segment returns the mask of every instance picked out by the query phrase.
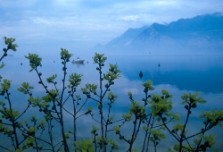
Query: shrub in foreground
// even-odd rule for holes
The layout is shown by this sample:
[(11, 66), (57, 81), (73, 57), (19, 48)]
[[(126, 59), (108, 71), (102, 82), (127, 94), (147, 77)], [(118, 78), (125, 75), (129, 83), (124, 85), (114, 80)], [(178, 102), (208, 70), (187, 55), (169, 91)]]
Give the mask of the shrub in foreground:
[[(215, 135), (207, 133), (214, 128), (221, 125), (223, 120), (223, 110), (216, 110), (203, 112), (199, 117), (203, 122), (197, 132), (191, 132), (188, 127), (190, 123), (190, 118), (198, 107), (205, 102), (197, 93), (189, 93), (182, 95), (182, 104), (185, 110), (185, 117), (180, 119), (179, 114), (174, 113), (172, 107), (172, 95), (166, 90), (162, 90), (160, 94), (152, 94), (153, 86), (151, 81), (147, 81), (142, 84), (144, 95), (141, 99), (135, 99), (134, 94), (130, 92), (128, 93), (130, 104), (128, 112), (123, 114), (120, 118), (114, 114), (112, 109), (117, 97), (112, 87), (121, 74), (116, 64), (109, 64), (108, 72), (104, 70), (107, 58), (102, 54), (96, 54), (93, 58), (99, 78), (98, 84), (87, 83), (82, 89), (80, 86), (82, 79), (82, 75), (75, 73), (68, 74), (68, 65), (72, 56), (69, 51), (65, 49), (61, 49), (60, 55), (62, 68), (60, 74), (54, 74), (46, 79), (41, 71), (42, 59), (38, 54), (28, 54), (25, 58), (29, 60), (30, 72), (36, 72), (36, 78), (32, 78), (42, 87), (43, 93), (41, 95), (35, 95), (35, 87), (31, 86), (28, 82), (23, 82), (17, 90), (25, 95), (28, 98), (23, 110), (16, 110), (15, 103), (20, 99), (13, 99), (11, 95), (15, 93), (11, 91), (12, 84), (10, 80), (0, 77), (0, 135), (2, 139), (0, 141), (0, 147), (1, 151), (24, 151), (28, 150), (37, 151), (63, 151), (67, 152), (72, 151), (79, 151), (83, 152), (88, 151), (113, 151), (120, 150), (120, 142), (125, 144), (126, 151), (133, 151), (137, 149), (142, 152), (146, 152), (152, 149), (156, 152), (160, 142), (164, 139), (171, 136), (175, 139), (175, 143), (173, 147), (168, 147), (170, 151), (206, 151), (215, 146)], [(82, 117), (89, 117), (96, 122), (88, 127), (92, 128), (88, 139), (79, 138), (77, 135), (78, 131), (77, 125)], [(4, 67), (3, 59), (6, 57), (9, 51), (16, 51), (17, 47), (15, 43), (15, 39), (4, 37), (5, 44), (2, 55), (0, 59), (1, 64), (0, 68)], [(72, 120), (73, 128), (69, 128), (65, 122), (65, 115), (71, 116)], [(30, 110), (37, 110), (41, 113), (38, 115), (29, 116)], [(97, 104), (94, 108), (85, 106), (91, 102)], [(58, 82), (58, 75), (62, 75), (62, 80)], [(141, 147), (135, 144), (141, 142)], [(114, 142), (114, 135), (118, 138)], [(125, 132), (128, 127), (128, 133)], [(6, 147), (6, 142), (9, 143)]]

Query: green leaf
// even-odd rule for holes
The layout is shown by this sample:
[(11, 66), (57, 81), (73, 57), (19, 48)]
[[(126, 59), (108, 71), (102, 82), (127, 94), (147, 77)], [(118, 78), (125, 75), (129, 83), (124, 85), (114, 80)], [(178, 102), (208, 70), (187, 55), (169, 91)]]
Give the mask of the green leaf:
[(213, 147), (211, 146), (215, 145), (215, 140), (216, 136), (214, 135), (207, 135), (209, 136), (205, 136), (204, 139), (204, 143), (206, 146), (207, 147)]
[(50, 77), (49, 77), (46, 79), (48, 83), (55, 83), (55, 79), (57, 78), (57, 75), (55, 74), (53, 75)]
[(85, 113), (86, 115), (92, 113), (92, 107), (88, 107), (86, 112)]
[(110, 103), (114, 103), (117, 97), (116, 95), (115, 95), (111, 92), (109, 92), (108, 95), (108, 97), (107, 97), (110, 102)]
[(166, 137), (165, 136), (160, 129), (154, 130), (155, 129), (150, 129), (150, 131), (151, 135), (150, 140), (156, 143), (156, 144), (160, 143), (158, 142)]
[(205, 120), (204, 119), (204, 124), (208, 124), (211, 128), (212, 127), (219, 125), (221, 126), (221, 124), (223, 120), (223, 110), (212, 110), (214, 111), (209, 111), (203, 112), (203, 113), (200, 117), (200, 118), (204, 118)]
[[(103, 55), (105, 54), (101, 54), (95, 53), (94, 57), (93, 58), (94, 63), (98, 64), (100, 68), (101, 67), (105, 65), (104, 64), (107, 59), (108, 58)], [(99, 70), (99, 68), (96, 69)]]
[(65, 61), (65, 62), (69, 62), (70, 59), (72, 55), (69, 53), (69, 51), (63, 48), (61, 48), (61, 52), (60, 53), (61, 59)]
[(82, 90), (83, 94), (88, 94), (92, 93), (95, 94), (97, 89), (97, 85), (93, 84), (86, 84), (84, 89), (83, 87)]
[(16, 51), (16, 50), (18, 46), (17, 44), (14, 44), (15, 40), (15, 38), (10, 38), (4, 37), (5, 44), (7, 45), (7, 50), (11, 50)]
[(116, 134), (119, 134), (121, 129), (120, 128), (119, 126), (115, 126), (114, 129)]
[(206, 103), (206, 102), (203, 98), (199, 97), (199, 93), (195, 93), (191, 94), (192, 93), (187, 93), (185, 94), (181, 97), (183, 100), (182, 104), (191, 104), (192, 106), (192, 108), (196, 108), (196, 104), (199, 103), (204, 104), (202, 103)]
[(149, 102), (151, 105), (150, 109), (152, 110), (152, 113), (154, 116), (166, 114), (166, 115), (170, 115), (169, 114), (172, 109), (172, 101), (167, 98), (168, 99), (161, 97), (163, 96), (157, 95), (152, 95), (152, 100)]
[(109, 64), (109, 71), (105, 74), (103, 76), (104, 79), (108, 81), (108, 85), (113, 85), (114, 84), (114, 80), (118, 78), (120, 73), (120, 70), (119, 70), (117, 65), (115, 64)]
[(41, 62), (42, 60), (37, 54), (33, 54), (29, 53), (27, 57), (26, 55), (25, 58), (27, 58), (29, 60), (29, 64), (31, 68), (30, 72), (31, 71), (33, 71), (31, 70), (38, 68), (36, 67), (42, 66)]
[(123, 114), (122, 117), (125, 121), (130, 121), (132, 119), (132, 115), (129, 113), (127, 114)]
[(69, 87), (72, 87), (70, 88), (75, 87), (76, 87), (80, 85), (82, 75), (78, 74), (71, 74), (69, 78)]
[(35, 107), (40, 105), (41, 99), (37, 97), (37, 98), (32, 97), (34, 96), (30, 96), (28, 100), (29, 104), (30, 102), (32, 106)]
[(147, 81), (143, 84), (144, 88), (144, 92), (148, 92), (150, 90), (154, 90), (154, 87), (152, 85), (152, 81), (149, 80)]
[(6, 79), (5, 78), (1, 84), (1, 90), (4, 92), (9, 90), (11, 85), (10, 81)]
[(109, 72), (111, 72), (115, 74), (116, 76), (117, 74), (117, 78), (118, 77), (120, 73), (120, 69), (119, 71), (117, 64), (109, 64)]
[(25, 94), (29, 94), (30, 92), (33, 88), (34, 87), (30, 86), (28, 82), (23, 82), (20, 88), (18, 88), (18, 92), (19, 91)]
[[(34, 144), (34, 138), (30, 136), (25, 140), (25, 143), (23, 145), (23, 150), (28, 149), (28, 148), (33, 146)], [(21, 152), (22, 152), (22, 151), (21, 150)]]
[(164, 98), (171, 98), (173, 96), (167, 91), (169, 90), (162, 90), (162, 94)]
[(182, 131), (184, 126), (185, 125), (179, 124), (175, 124), (177, 125), (173, 126), (173, 130), (177, 132), (178, 131)]
[(36, 128), (34, 127), (30, 127), (27, 132), (29, 135), (34, 135), (36, 131)]
[(176, 144), (174, 146), (174, 150), (177, 151), (179, 151), (180, 147), (180, 145)]
[(133, 97), (132, 92), (128, 92), (129, 99), (132, 100), (133, 100)]
[(78, 151), (83, 152), (94, 152), (93, 143), (92, 145), (93, 141), (92, 139), (87, 140), (81, 139), (81, 140), (76, 142), (75, 144), (74, 142), (76, 149), (77, 147)]
[(140, 105), (140, 103), (138, 102), (133, 101), (130, 108), (130, 114), (134, 114), (136, 117), (137, 118), (141, 119), (145, 119), (146, 117), (145, 107)]
[(111, 149), (114, 150), (118, 150), (118, 146), (116, 142), (112, 140), (108, 140), (108, 142), (111, 146)]
[(91, 134), (95, 134), (94, 135), (97, 133), (98, 129), (96, 126), (92, 126)]

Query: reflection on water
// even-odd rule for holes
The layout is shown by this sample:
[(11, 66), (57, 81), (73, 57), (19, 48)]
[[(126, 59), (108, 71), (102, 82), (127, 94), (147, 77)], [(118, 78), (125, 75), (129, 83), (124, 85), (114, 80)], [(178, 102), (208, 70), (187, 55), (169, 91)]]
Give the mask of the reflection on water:
[(219, 56), (212, 56), (208, 55), (198, 56), (189, 55), (185, 56), (163, 56), (138, 56), (114, 57), (116, 61), (121, 69), (123, 75), (124, 75), (130, 80), (138, 80), (139, 78), (138, 74), (141, 70), (143, 73), (143, 80), (152, 80), (154, 84), (170, 84), (175, 86), (180, 89), (190, 90), (197, 91), (217, 93), (223, 92), (223, 78), (222, 80), (223, 74), (223, 60), (222, 62), (223, 55)]
[[(130, 90), (139, 101), (143, 97), (143, 93), (141, 83), (148, 79), (153, 81), (153, 83), (156, 89), (151, 93), (158, 93), (163, 89), (167, 89), (173, 96), (173, 108), (183, 116), (184, 115), (180, 97), (184, 92), (200, 92), (202, 97), (206, 99), (208, 103), (200, 108), (200, 110), (209, 110), (212, 108), (218, 109), (218, 108), (222, 109), (223, 105), (223, 62), (222, 60), (223, 56), (195, 56), (189, 55), (191, 56), (114, 56), (108, 57), (109, 62), (117, 64), (121, 71), (121, 76), (112, 88), (118, 96), (117, 104), (115, 104), (112, 112), (118, 117), (129, 109), (129, 101), (127, 94)], [(33, 73), (28, 72), (29, 70), (28, 61), (23, 58), (18, 58), (15, 56), (5, 59), (6, 67), (1, 70), (1, 75), (11, 81), (14, 86), (12, 89), (16, 92), (16, 88), (24, 81), (28, 81), (35, 86), (35, 93), (39, 95), (43, 91), (37, 80), (37, 76)], [(68, 67), (69, 73), (75, 72), (83, 75), (81, 86), (83, 86), (87, 83), (98, 83), (98, 74), (96, 70), (91, 57), (85, 59), (85, 64), (74, 64), (70, 63)], [(40, 70), (42, 71), (44, 77), (48, 77), (54, 74), (58, 74), (58, 81), (60, 81), (62, 72), (62, 67), (59, 58), (43, 58), (43, 65)], [(93, 124), (93, 120), (88, 117), (84, 117), (77, 126), (79, 130), (78, 135), (80, 137), (89, 136), (90, 132), (89, 123)], [(15, 102), (14, 106), (21, 110), (21, 103), (27, 100), (20, 94), (14, 92), (13, 97), (21, 100), (20, 104)], [(195, 128), (201, 124), (194, 118), (191, 128), (197, 129)], [(163, 145), (160, 147), (166, 147), (171, 140), (168, 139), (160, 145)], [(66, 122), (71, 128), (73, 124), (69, 122), (70, 117), (67, 116)], [(193, 113), (197, 116), (198, 111)], [(91, 103), (90, 102), (89, 105), (97, 106)], [(141, 80), (139, 76), (141, 70)], [(67, 105), (68, 109), (70, 105)], [(218, 130), (214, 130), (215, 133)], [(219, 135), (223, 135), (221, 132)]]
[[(199, 91), (209, 93), (219, 93), (223, 92), (223, 60), (222, 62), (223, 55), (213, 56), (208, 55), (198, 56), (189, 55), (187, 56), (163, 56), (159, 55), (155, 56), (151, 56), (114, 56), (108, 57), (109, 62), (116, 63), (121, 70), (122, 75), (130, 81), (140, 80), (139, 76), (140, 70), (143, 74), (142, 81), (148, 80), (152, 80), (155, 85), (164, 84), (169, 84), (175, 86), (180, 89), (186, 90)], [(6, 66), (5, 68), (1, 70), (2, 75), (17, 82), (32, 79), (32, 73), (29, 73), (28, 61), (23, 58), (18, 58), (15, 56), (10, 56), (5, 60)], [(97, 74), (95, 71), (95, 66), (92, 64), (93, 62), (91, 57), (82, 62), (78, 62), (73, 64), (69, 63), (70, 72), (76, 72), (85, 75), (87, 80), (97, 79)], [(41, 69), (46, 76), (56, 73), (61, 73), (61, 69), (62, 67), (59, 58), (43, 58), (43, 65)], [(89, 79), (88, 77), (90, 73), (93, 76)], [(15, 78), (15, 73), (20, 76)]]

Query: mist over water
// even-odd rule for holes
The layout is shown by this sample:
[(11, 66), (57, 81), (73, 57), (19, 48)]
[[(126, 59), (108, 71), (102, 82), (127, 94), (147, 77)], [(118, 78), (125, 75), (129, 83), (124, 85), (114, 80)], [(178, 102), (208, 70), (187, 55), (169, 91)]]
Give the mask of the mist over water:
[[(179, 114), (182, 119), (185, 118), (185, 110), (181, 103), (182, 101), (181, 96), (186, 93), (192, 93), (199, 92), (201, 96), (208, 102), (203, 105), (199, 105), (192, 113), (188, 127), (189, 134), (199, 131), (202, 125), (202, 120), (198, 118), (202, 111), (216, 109), (222, 109), (223, 105), (223, 57), (221, 35), (216, 40), (215, 33), (213, 38), (210, 33), (216, 32), (212, 30), (206, 35), (206, 28), (201, 33), (198, 27), (198, 30), (183, 34), (180, 32), (183, 24), (177, 27), (176, 33), (169, 32), (167, 35), (160, 30), (160, 25), (154, 24), (143, 31), (139, 29), (129, 30), (121, 36), (104, 46), (88, 49), (93, 44), (87, 43), (72, 43), (71, 40), (65, 41), (52, 41), (52, 40), (32, 42), (18, 42), (19, 45), (18, 52), (14, 53), (10, 52), (9, 56), (4, 60), (6, 66), (1, 71), (1, 75), (5, 78), (11, 80), (12, 85), (11, 90), (13, 104), (13, 108), (22, 111), (27, 104), (27, 97), (18, 92), (17, 88), (25, 81), (30, 83), (34, 88), (33, 95), (36, 97), (42, 97), (45, 93), (43, 88), (38, 82), (38, 78), (35, 72), (30, 72), (29, 61), (24, 57), (31, 53), (37, 53), (42, 59), (42, 66), (38, 69), (42, 74), (43, 80), (57, 73), (58, 88), (62, 89), (62, 66), (60, 58), (60, 49), (65, 48), (73, 55), (67, 67), (68, 72), (68, 76), (72, 73), (77, 73), (82, 75), (82, 81), (76, 93), (83, 97), (81, 89), (85, 84), (90, 83), (99, 84), (99, 75), (92, 58), (96, 52), (104, 54), (108, 59), (103, 69), (104, 73), (108, 71), (109, 63), (117, 64), (121, 72), (120, 78), (115, 81), (115, 85), (111, 89), (118, 97), (110, 113), (115, 116), (114, 120), (119, 120), (123, 114), (128, 112), (130, 105), (130, 101), (127, 94), (131, 91), (136, 101), (142, 101), (144, 94), (142, 85), (146, 80), (151, 80), (155, 89), (149, 94), (160, 94), (161, 90), (165, 89), (169, 91), (172, 96), (173, 107), (173, 111)], [(77, 135), (78, 139), (93, 137), (90, 133), (92, 125), (98, 125), (90, 116), (86, 116), (79, 119), (77, 123)], [(158, 147), (160, 151), (166, 151), (175, 141), (168, 133), (166, 139), (162, 141)], [(33, 114), (41, 119), (42, 113), (36, 108), (30, 108), (22, 119), (30, 118)], [(83, 112), (90, 106), (93, 107), (93, 113), (97, 118), (99, 115), (97, 105), (94, 101), (90, 100), (86, 105)], [(218, 128), (210, 131), (217, 135), (217, 148), (220, 149), (219, 147), (223, 133)], [(73, 128), (72, 117), (65, 113), (66, 130)], [(134, 147), (141, 147), (142, 143), (143, 132), (141, 131)], [(124, 134), (130, 137), (129, 131), (133, 125), (130, 122), (124, 129)], [(73, 64), (72, 61), (78, 58), (85, 60), (84, 64)], [(72, 111), (72, 103), (68, 101), (65, 107), (68, 111)], [(120, 141), (114, 133), (112, 133), (108, 136), (116, 141)], [(125, 144), (120, 142), (120, 152), (126, 149)], [(59, 136), (58, 131), (59, 127), (55, 127), (55, 139)], [(141, 70), (143, 77), (140, 79), (139, 74)], [(105, 106), (105, 113), (109, 109)], [(192, 21), (190, 25), (195, 25)], [(4, 136), (0, 135), (3, 140)]]
[[(17, 90), (23, 82), (28, 82), (33, 88), (32, 96), (41, 98), (46, 95), (46, 91), (40, 83), (35, 71), (30, 72), (29, 61), (24, 57), (31, 53), (37, 53), (42, 59), (42, 66), (38, 68), (42, 75), (42, 79), (49, 89), (56, 89), (53, 85), (47, 83), (46, 78), (56, 74), (57, 87), (60, 93), (63, 87), (63, 69), (60, 58), (61, 48), (65, 48), (73, 55), (67, 66), (67, 82), (70, 74), (76, 73), (82, 75), (82, 82), (75, 92), (82, 97), (81, 103), (86, 98), (81, 89), (88, 83), (99, 85), (99, 75), (92, 58), (96, 52), (102, 53), (108, 58), (103, 69), (104, 74), (108, 71), (109, 63), (117, 64), (121, 72), (120, 76), (110, 90), (118, 97), (111, 109), (111, 115), (114, 115), (114, 120), (120, 120), (129, 110), (131, 103), (127, 93), (131, 92), (135, 101), (141, 102), (145, 96), (142, 84), (148, 80), (151, 80), (155, 89), (148, 94), (160, 94), (163, 89), (168, 90), (172, 97), (173, 112), (179, 114), (183, 121), (186, 116), (186, 112), (181, 96), (186, 93), (198, 93), (208, 103), (204, 104), (198, 104), (196, 109), (192, 111), (187, 128), (188, 135), (198, 132), (205, 125), (199, 117), (202, 112), (214, 109), (223, 110), (223, 0), (212, 1), (208, 0), (197, 1), (191, 0), (184, 1), (176, 0), (167, 1), (163, 0), (126, 0), (122, 1), (118, 0), (84, 0), (56, 0), (52, 1), (40, 0), (31, 0), (24, 2), (20, 0), (0, 0), (0, 37), (13, 37), (18, 47), (16, 52), (9, 51), (7, 57), (3, 60), (5, 67), (0, 70), (1, 82), (5, 79), (10, 80), (11, 86), (9, 91), (13, 109), (22, 112), (28, 104), (28, 96)], [(92, 138), (91, 130), (93, 125), (99, 127), (99, 123), (87, 114), (77, 119), (77, 140)], [(64, 111), (65, 131), (74, 130), (73, 117), (67, 113), (74, 111), (73, 102), (69, 99), (64, 106), (69, 112)], [(45, 118), (43, 112), (36, 107), (30, 107), (19, 120), (23, 122), (27, 120), (31, 124), (30, 118), (34, 115), (40, 120)], [(159, 143), (157, 151), (165, 152), (168, 148), (172, 148), (176, 140), (165, 130), (166, 138)], [(2, 117), (0, 114), (0, 152), (6, 147), (13, 147), (12, 141), (2, 130)], [(92, 107), (95, 119), (100, 120), (100, 115), (98, 109), (98, 103), (93, 100), (89, 100), (79, 114), (84, 114), (88, 107)], [(209, 132), (216, 135), (216, 150), (223, 151), (222, 139), (223, 135), (223, 130), (217, 127)], [(126, 151), (127, 144), (112, 131), (108, 136), (119, 144), (119, 152)], [(59, 124), (55, 118), (53, 122), (54, 127), (53, 136), (55, 143), (60, 143), (61, 135)], [(145, 133), (141, 127), (138, 138), (133, 147), (141, 150), (143, 138)], [(128, 122), (121, 131), (126, 136), (131, 137), (130, 131), (134, 128), (132, 122)], [(78, 58), (83, 59), (85, 64), (73, 64), (72, 61)], [(0, 101), (6, 102), (6, 107), (10, 105), (5, 97), (0, 95)], [(104, 111), (107, 116), (109, 105), (105, 102)], [(0, 48), (4, 50), (5, 45), (3, 38), (0, 42)], [(49, 141), (49, 137), (46, 128), (43, 137)], [(68, 145), (73, 148), (73, 134)], [(64, 97), (69, 95), (66, 88)], [(172, 126), (176, 122), (171, 122), (167, 125)], [(119, 124), (113, 123), (110, 129)], [(151, 144), (149, 152), (154, 150)], [(141, 79), (139, 74), (141, 71)]]
[[(141, 84), (147, 80), (152, 80), (155, 90), (151, 92), (151, 94), (158, 93), (163, 89), (167, 89), (173, 96), (173, 110), (181, 115), (182, 119), (185, 116), (184, 109), (181, 104), (181, 95), (188, 93), (199, 92), (200, 94), (207, 102), (206, 104), (200, 106), (197, 110), (193, 112), (194, 117), (191, 118), (190, 131), (197, 130), (202, 123), (198, 121), (196, 117), (200, 114), (201, 111), (215, 109), (221, 109), (223, 106), (223, 63), (222, 61), (223, 55), (174, 55), (122, 55), (115, 54), (111, 55), (107, 55), (108, 59), (104, 68), (105, 73), (108, 69), (108, 63), (117, 64), (121, 72), (120, 78), (116, 81), (114, 86), (111, 88), (118, 98), (112, 110), (112, 112), (117, 118), (128, 111), (130, 104), (127, 93), (131, 91), (136, 99), (140, 101), (143, 97), (143, 88)], [(35, 87), (34, 94), (37, 96), (41, 96), (43, 92), (42, 87), (38, 84), (37, 75), (33, 72), (29, 72), (30, 68), (29, 67), (28, 60), (16, 54), (8, 57), (5, 61), (6, 66), (1, 71), (1, 75), (6, 78), (12, 81), (12, 97), (17, 100), (13, 100), (14, 108), (21, 110), (24, 108), (20, 104), (26, 104), (27, 100), (22, 94), (18, 93), (17, 89), (22, 82), (26, 81)], [(87, 83), (93, 83), (98, 84), (99, 77), (92, 59), (93, 52), (85, 55), (80, 53), (77, 55), (73, 52), (74, 55), (72, 59), (79, 57), (85, 60), (85, 64), (73, 64), (70, 62), (68, 66), (68, 75), (75, 72), (83, 75), (81, 85), (78, 91), (79, 94), (81, 94), (80, 88), (84, 86)], [(55, 54), (49, 54), (45, 56), (41, 54), (43, 66), (39, 69), (43, 73), (43, 77), (46, 78), (54, 74), (58, 75), (57, 79), (60, 84), (62, 77), (62, 67), (59, 55), (59, 53)], [(89, 116), (81, 118), (78, 124), (78, 138), (90, 137), (89, 121), (93, 124), (95, 123)], [(175, 141), (172, 139), (165, 139), (158, 148), (164, 149), (166, 146), (170, 146), (167, 143)], [(86, 107), (91, 106), (95, 107), (95, 114), (98, 114), (96, 104), (90, 101)], [(73, 126), (70, 122), (71, 117), (66, 116), (66, 121), (68, 128)], [(38, 110), (36, 110), (27, 112), (27, 116), (31, 116), (33, 114), (38, 114)], [(139, 72), (142, 71), (143, 75), (142, 79), (139, 78)], [(67, 104), (68, 111), (71, 104)], [(216, 130), (211, 131), (215, 133), (219, 131), (215, 129)], [(219, 133), (217, 139), (223, 134)], [(118, 138), (115, 136), (111, 138)]]

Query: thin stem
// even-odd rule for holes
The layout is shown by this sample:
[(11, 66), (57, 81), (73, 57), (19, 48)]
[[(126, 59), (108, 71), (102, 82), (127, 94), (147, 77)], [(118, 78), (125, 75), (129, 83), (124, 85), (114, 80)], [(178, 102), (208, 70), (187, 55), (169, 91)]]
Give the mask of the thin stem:
[(74, 125), (73, 128), (74, 131), (73, 132), (74, 139), (75, 147), (74, 151), (77, 152), (77, 148), (76, 144), (77, 140), (77, 125), (76, 121), (77, 117), (76, 119), (76, 114), (74, 114), (74, 118), (73, 122), (74, 120), (73, 125)]
[(100, 106), (99, 104), (100, 108), (99, 106), (100, 120), (101, 135), (102, 137), (102, 148), (103, 152), (106, 152), (106, 145), (105, 141), (106, 142), (104, 131), (104, 125), (103, 120), (104, 122), (103, 106), (103, 95), (104, 97), (103, 93), (102, 80), (103, 82), (102, 75), (102, 67), (99, 63), (99, 69), (100, 85), (100, 98), (99, 102)]
[(193, 135), (189, 136), (185, 138), (187, 140), (194, 137), (199, 135), (202, 134), (203, 134), (207, 131), (214, 127), (216, 125), (212, 125), (208, 126), (208, 124), (206, 124), (204, 129), (203, 129), (199, 132)]
[[(199, 141), (199, 142), (196, 147), (196, 151), (198, 151), (203, 139), (202, 135)], [(202, 134), (203, 136), (205, 132), (203, 132)], [(205, 127), (206, 129), (206, 126)]]
[(69, 100), (70, 96), (71, 95), (68, 95), (63, 102), (62, 105), (66, 105), (64, 104)]
[(111, 103), (109, 103), (109, 105), (107, 106), (109, 106), (107, 118), (105, 125), (105, 138), (107, 138), (108, 126), (110, 122), (110, 118), (111, 108)]
[(187, 111), (187, 114), (186, 119), (184, 124), (183, 129), (180, 136), (180, 141), (179, 139), (180, 144), (179, 151), (181, 152), (183, 147), (183, 142), (185, 137), (185, 133), (186, 127), (188, 123), (189, 117), (191, 113), (191, 104), (189, 103)]
[(100, 103), (100, 101), (92, 97), (89, 98), (98, 103)]
[(137, 127), (137, 118), (136, 116), (134, 122), (133, 120), (134, 127), (133, 128), (133, 132), (131, 136), (130, 143), (129, 141), (129, 146), (130, 146), (128, 150), (130, 152), (132, 151), (132, 147), (134, 142), (135, 135)]
[(173, 137), (179, 142), (180, 142), (180, 140), (169, 128), (166, 123), (165, 121), (164, 123), (164, 119), (163, 121), (162, 116), (160, 116), (163, 124), (164, 126)]
[(154, 144), (154, 152), (158, 151), (157, 150), (157, 147), (155, 139), (153, 142)]
[(12, 124), (14, 137), (15, 139), (15, 148), (18, 149), (19, 149), (19, 143), (17, 133), (17, 127), (15, 117), (13, 115), (13, 110), (11, 101), (9, 92), (7, 90), (6, 92), (7, 100), (9, 104), (11, 119), (10, 120)]
[(0, 148), (1, 148), (7, 151), (9, 151), (11, 150), (7, 148), (1, 145), (0, 144)]
[(109, 84), (105, 91), (104, 92), (102, 96), (102, 98), (104, 98), (109, 89), (111, 85)]
[(16, 121), (24, 114), (26, 113), (29, 108), (31, 104), (29, 102), (27, 106), (25, 109), (15, 120)]
[[(1, 55), (0, 62), (3, 60), (3, 58), (7, 56), (7, 53), (9, 49), (8, 48), (7, 49), (6, 48), (3, 49), (4, 50), (4, 52), (1, 57)], [(4, 50), (5, 49), (5, 50)]]
[(88, 99), (86, 98), (84, 102), (79, 109), (78, 108), (76, 113), (78, 113), (82, 110), (86, 103), (87, 103)]
[[(42, 79), (40, 74), (39, 73), (37, 66), (35, 69), (34, 69), (37, 74), (37, 75), (39, 79), (40, 84), (42, 85), (46, 92), (47, 93), (52, 97), (53, 97), (53, 96), (47, 88), (47, 87), (44, 83)], [(57, 107), (55, 102), (53, 102), (53, 106), (56, 108), (54, 109), (56, 114), (58, 118), (58, 119), (62, 119), (61, 118), (60, 112), (57, 110), (56, 106)], [(59, 104), (60, 104), (58, 101), (56, 102)]]
[(97, 152), (97, 141), (95, 133), (94, 135), (94, 146), (95, 152)]
[(76, 115), (74, 114), (69, 111), (64, 107), (63, 106), (63, 110), (73, 117)]
[(90, 114), (93, 120), (98, 123), (100, 124), (100, 121), (95, 118), (94, 118), (93, 114)]
[(152, 113), (149, 118), (149, 122), (148, 120), (147, 124), (146, 128), (147, 126), (146, 131), (143, 142), (142, 151), (143, 152), (145, 151), (145, 148), (147, 144), (146, 145), (147, 141), (148, 137), (147, 139), (148, 135), (148, 131), (149, 133), (148, 129), (151, 121), (152, 115)]
[(48, 134), (50, 138), (50, 142), (51, 148), (52, 151), (55, 152), (53, 141), (53, 137), (52, 128), (52, 120), (48, 120), (50, 121), (47, 121), (48, 127)]
[(65, 84), (67, 72), (66, 71), (66, 62), (64, 59), (63, 66), (63, 72), (62, 87), (62, 91), (60, 96), (59, 107), (61, 117), (60, 120), (61, 130), (63, 141), (64, 146), (64, 150), (65, 152), (69, 152), (69, 148), (67, 142), (67, 140), (65, 136), (64, 120), (63, 119), (63, 99), (65, 88), (66, 90)]
[[(150, 131), (147, 139), (146, 148), (146, 152), (150, 151), (149, 150), (149, 146), (151, 134), (151, 133)], [(155, 122), (155, 117), (152, 118), (151, 127), (149, 128), (153, 128), (153, 126)], [(158, 150), (157, 149), (156, 150), (157, 146), (155, 143), (154, 147), (154, 151)]]

